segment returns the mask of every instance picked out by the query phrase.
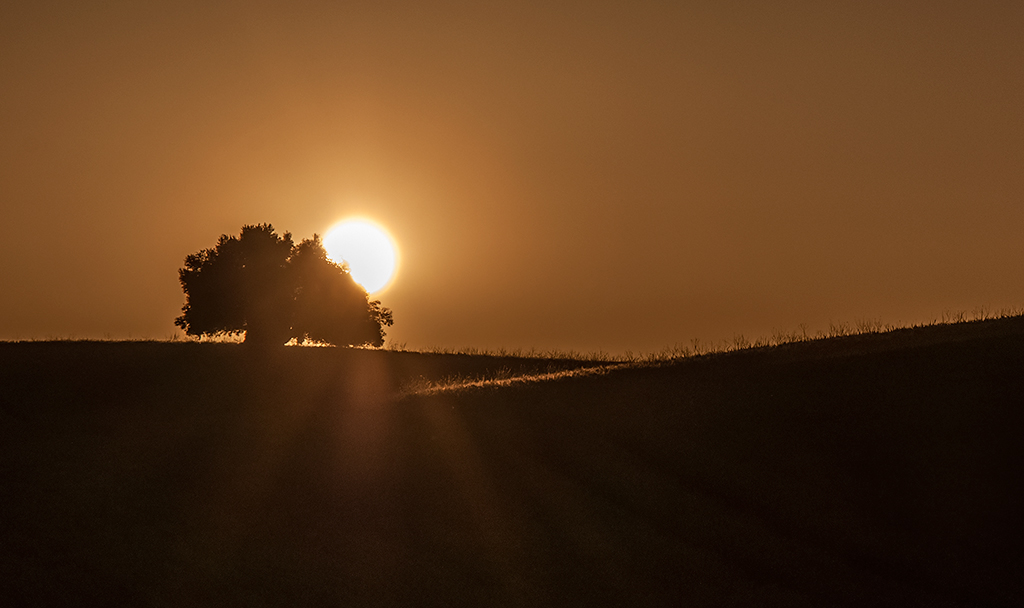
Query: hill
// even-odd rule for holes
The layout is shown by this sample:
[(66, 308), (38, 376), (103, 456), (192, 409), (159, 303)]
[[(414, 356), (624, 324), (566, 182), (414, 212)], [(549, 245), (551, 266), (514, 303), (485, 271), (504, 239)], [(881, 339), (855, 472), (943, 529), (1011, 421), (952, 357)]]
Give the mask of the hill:
[[(618, 365), (596, 374), (549, 374), (593, 363), (337, 349), (289, 349), (262, 355), (236, 345), (72, 342), (0, 344), (2, 517), (4, 528), (0, 597), (5, 605), (97, 602), (136, 605), (833, 605), (1013, 606), (1024, 603), (1019, 541), (1024, 383), (1024, 320), (1020, 317), (791, 344), (645, 365)], [(547, 374), (542, 381), (443, 387), (417, 392), (417, 379)]]

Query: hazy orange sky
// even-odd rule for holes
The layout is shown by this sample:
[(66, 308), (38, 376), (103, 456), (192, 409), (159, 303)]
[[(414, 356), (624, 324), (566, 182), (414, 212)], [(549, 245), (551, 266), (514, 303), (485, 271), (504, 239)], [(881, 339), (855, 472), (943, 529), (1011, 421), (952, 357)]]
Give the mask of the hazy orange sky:
[(170, 337), (184, 299), (176, 276), (185, 256), (250, 223), (267, 222), (302, 239), (350, 215), (368, 216), (388, 228), (401, 248), (400, 276), (379, 298), (396, 313), (388, 338), (412, 348), (455, 347), (654, 351), (695, 338), (710, 341), (866, 319), (908, 323), (932, 320), (947, 310), (1024, 306), (1024, 2), (860, 2), (842, 2), (251, 2), (203, 2), (5, 3), (0, 10), (0, 339)]

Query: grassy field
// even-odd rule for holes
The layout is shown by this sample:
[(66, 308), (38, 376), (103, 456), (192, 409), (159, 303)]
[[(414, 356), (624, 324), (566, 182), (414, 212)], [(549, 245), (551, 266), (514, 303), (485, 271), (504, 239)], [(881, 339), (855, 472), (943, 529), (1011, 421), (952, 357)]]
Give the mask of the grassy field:
[(594, 371), (594, 362), (295, 347), (267, 354), (228, 344), (65, 342), (0, 343), (0, 541), (0, 605), (369, 605), (1024, 606), (1024, 555), (1020, 547), (1024, 412), (1024, 317), (835, 338)]

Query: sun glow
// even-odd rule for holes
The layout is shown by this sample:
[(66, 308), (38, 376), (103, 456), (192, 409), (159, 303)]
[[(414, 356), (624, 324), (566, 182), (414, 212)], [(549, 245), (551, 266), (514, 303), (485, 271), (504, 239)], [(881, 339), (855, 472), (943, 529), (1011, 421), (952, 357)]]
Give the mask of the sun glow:
[(371, 294), (381, 291), (390, 284), (396, 268), (397, 258), (395, 245), (385, 230), (373, 223), (362, 219), (349, 219), (341, 222), (332, 227), (323, 237), (323, 244), (329, 258), (336, 263), (347, 262), (353, 279)]

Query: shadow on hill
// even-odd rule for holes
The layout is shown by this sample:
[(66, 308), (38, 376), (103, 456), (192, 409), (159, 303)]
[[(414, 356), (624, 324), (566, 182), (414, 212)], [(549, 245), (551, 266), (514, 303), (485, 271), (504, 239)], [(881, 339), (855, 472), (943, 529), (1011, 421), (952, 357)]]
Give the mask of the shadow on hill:
[(532, 382), (416, 395), (401, 392), (410, 379), (540, 374), (590, 364), (333, 349), (289, 349), (254, 357), (231, 345), (68, 343), (0, 344), (0, 385), (5, 387), (0, 433), (5, 533), (0, 598), (8, 605), (91, 601), (138, 605), (339, 605), (822, 605), (1015, 606), (1024, 601), (1015, 533), (1019, 513), (1024, 344), (1020, 318), (788, 345)]

